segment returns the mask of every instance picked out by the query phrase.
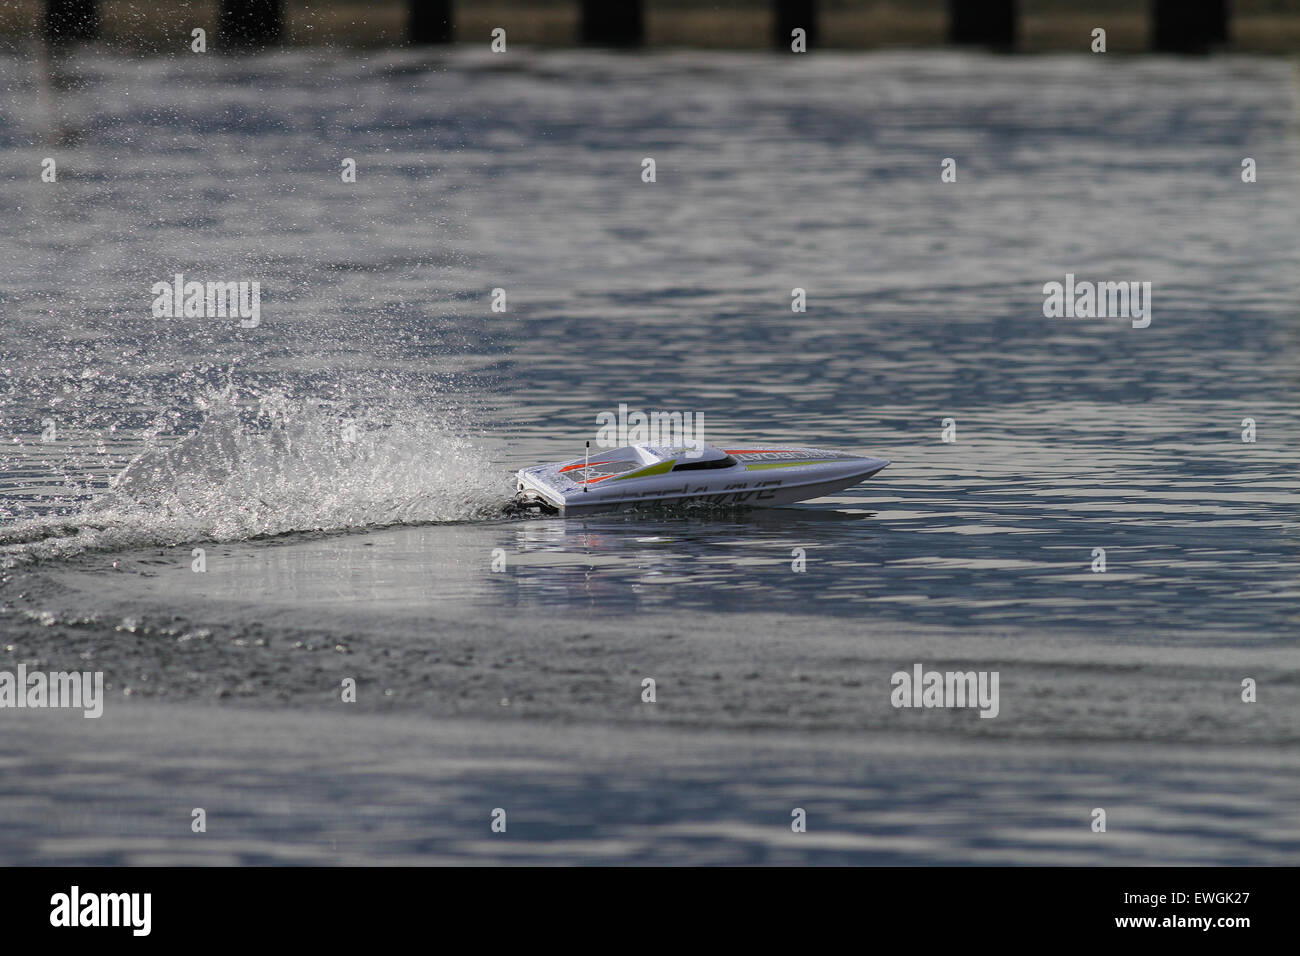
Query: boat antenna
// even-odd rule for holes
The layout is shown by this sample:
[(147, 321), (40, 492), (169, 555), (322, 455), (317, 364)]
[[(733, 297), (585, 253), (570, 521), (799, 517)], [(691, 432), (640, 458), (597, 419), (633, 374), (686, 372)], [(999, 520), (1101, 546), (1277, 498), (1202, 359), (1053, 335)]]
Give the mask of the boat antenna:
[(590, 440), (586, 440), (586, 449), (584, 461), (584, 473), (583, 490), (585, 494), (588, 490), (587, 484), (589, 473)]

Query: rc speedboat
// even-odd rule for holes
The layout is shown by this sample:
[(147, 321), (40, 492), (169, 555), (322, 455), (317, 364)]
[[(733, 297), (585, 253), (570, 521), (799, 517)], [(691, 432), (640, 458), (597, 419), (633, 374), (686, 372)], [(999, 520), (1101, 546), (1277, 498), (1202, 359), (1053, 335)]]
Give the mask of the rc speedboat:
[(665, 506), (743, 507), (760, 508), (785, 505), (831, 494), (866, 480), (890, 464), (885, 460), (813, 448), (754, 448), (723, 450), (701, 442), (689, 447), (665, 447), (641, 443), (606, 451), (571, 461), (539, 465), (517, 472), (516, 509), (568, 514)]

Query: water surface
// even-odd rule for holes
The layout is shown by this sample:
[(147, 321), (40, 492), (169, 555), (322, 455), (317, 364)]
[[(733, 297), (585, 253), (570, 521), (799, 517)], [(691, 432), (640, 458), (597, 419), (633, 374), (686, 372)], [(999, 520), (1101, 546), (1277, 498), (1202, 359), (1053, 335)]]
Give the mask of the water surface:
[[(1233, 745), (1278, 792), (1293, 784), (1299, 531), (1297, 82), (1288, 60), (876, 54), (484, 52), (287, 52), (249, 58), (5, 55), (0, 61), (0, 173), (7, 181), (0, 274), (0, 543), (5, 657), (60, 667), (96, 659), (115, 698), (230, 699), (287, 711), (329, 705), (346, 661), (389, 707), (428, 717), (570, 722), (617, 738), (634, 722), (641, 676), (678, 669), (673, 734), (761, 727), (792, 747), (839, 747), (823, 734), (865, 734), (868, 748), (980, 738), (988, 761), (962, 779), (972, 789), (1032, 772), (1089, 811), (1095, 802), (1072, 771), (1014, 764), (1018, 740), (1107, 742), (1088, 775), (1168, 756), (1167, 794), (1201, 779), (1207, 806), (1231, 805), (1223, 752), (1149, 751), (1187, 741)], [(767, 513), (516, 520), (499, 516), (513, 468), (575, 456), (618, 404), (703, 415), (707, 441), (835, 446), (892, 460), (885, 472), (837, 497)], [(1000, 719), (900, 725), (887, 703), (890, 672), (921, 659), (1003, 671), (1009, 698)], [(262, 283), (261, 324), (151, 317), (151, 285), (174, 276)], [(1043, 318), (1042, 285), (1065, 278), (1152, 282), (1152, 324)], [(1119, 860), (1241, 860), (1241, 841), (1196, 809), (1177, 838), (1157, 835), (1161, 797), (1143, 802), (1141, 848)], [(1073, 816), (1049, 836), (1016, 833), (1001, 861), (1106, 859), (1070, 851)], [(1269, 831), (1294, 850), (1294, 812), (1268, 802), (1251, 808), (1250, 840)], [(746, 860), (745, 839), (708, 839), (698, 861)], [(1257, 710), (1242, 712), (1238, 684), (1249, 675), (1268, 689)], [(971, 803), (961, 818), (975, 842), (994, 825)], [(556, 747), (581, 768), (590, 752), (578, 731)], [(689, 828), (690, 806), (665, 793), (666, 814)], [(906, 861), (950, 860), (926, 838)], [(270, 773), (275, 761), (244, 752), (229, 758)], [(43, 157), (58, 159), (58, 183), (39, 182)], [(1257, 161), (1258, 182), (1241, 182), (1242, 158)], [(612, 837), (596, 825), (582, 859)], [(946, 157), (957, 159), (957, 183), (939, 181)], [(806, 290), (807, 312), (790, 311), (792, 289)], [(918, 756), (910, 780), (941, 772)], [(357, 182), (341, 181), (343, 159), (357, 160)], [(491, 311), (493, 289), (506, 290), (507, 312)]]

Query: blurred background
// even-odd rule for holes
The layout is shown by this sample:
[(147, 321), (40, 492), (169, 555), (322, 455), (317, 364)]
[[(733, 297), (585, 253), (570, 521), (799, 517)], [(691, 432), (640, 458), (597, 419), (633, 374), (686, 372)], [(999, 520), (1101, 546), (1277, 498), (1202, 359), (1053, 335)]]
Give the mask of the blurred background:
[(487, 43), (492, 28), (506, 28), (510, 42), (542, 45), (603, 44), (724, 48), (754, 48), (787, 43), (792, 26), (803, 27), (816, 47), (852, 49), (931, 46), (955, 42), (981, 43), (1029, 52), (1078, 49), (1089, 44), (1093, 28), (1104, 27), (1109, 51), (1218, 49), (1269, 52), (1296, 50), (1300, 35), (1300, 0), (906, 0), (618, 0), (376, 0), (368, 3), (289, 0), (5, 0), (0, 3), (0, 35), (13, 40), (44, 31), (56, 36), (94, 37), (116, 44), (168, 47), (175, 43), (179, 28), (223, 24), (246, 42), (270, 41), (298, 45), (385, 45), (415, 42)]

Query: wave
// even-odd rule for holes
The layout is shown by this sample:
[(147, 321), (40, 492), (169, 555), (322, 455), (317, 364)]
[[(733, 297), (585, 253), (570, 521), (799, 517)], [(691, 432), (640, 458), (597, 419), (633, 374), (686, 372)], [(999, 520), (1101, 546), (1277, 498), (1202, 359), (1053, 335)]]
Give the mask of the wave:
[(176, 442), (157, 439), (110, 482), (109, 491), (83, 504), (75, 514), (32, 518), (0, 529), (0, 564), (66, 557), (90, 550), (116, 550), (204, 541), (226, 542), (302, 531), (334, 531), (408, 523), (430, 523), (475, 520), (498, 514), (507, 494), (504, 480), (454, 414), (407, 408), (357, 412), (329, 402), (293, 400), (279, 391), (258, 397), (255, 407), (240, 404), (232, 387), (197, 399), (204, 416), (198, 428)]

